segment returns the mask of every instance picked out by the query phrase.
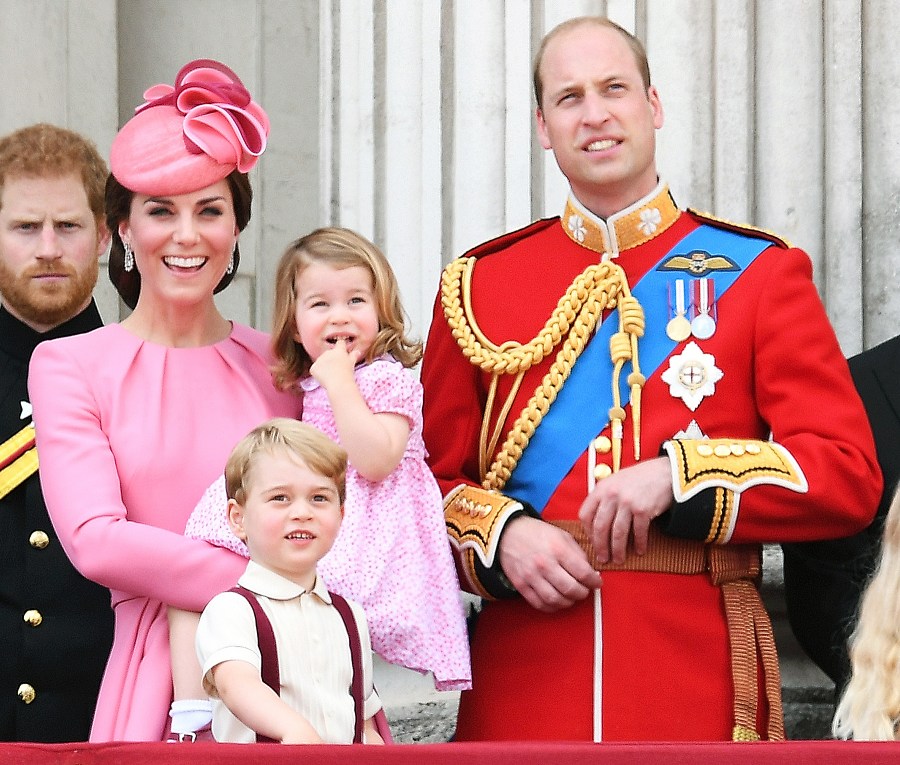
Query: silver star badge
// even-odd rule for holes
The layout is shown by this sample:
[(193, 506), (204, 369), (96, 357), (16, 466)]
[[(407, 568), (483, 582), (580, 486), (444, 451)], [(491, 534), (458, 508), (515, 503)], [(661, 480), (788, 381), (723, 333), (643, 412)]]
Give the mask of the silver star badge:
[(715, 357), (711, 354), (705, 353), (692, 341), (686, 346), (681, 354), (669, 358), (669, 368), (662, 374), (662, 378), (669, 386), (670, 393), (673, 397), (680, 398), (691, 411), (695, 411), (705, 397), (715, 394), (715, 383), (722, 379), (723, 373), (715, 364)]

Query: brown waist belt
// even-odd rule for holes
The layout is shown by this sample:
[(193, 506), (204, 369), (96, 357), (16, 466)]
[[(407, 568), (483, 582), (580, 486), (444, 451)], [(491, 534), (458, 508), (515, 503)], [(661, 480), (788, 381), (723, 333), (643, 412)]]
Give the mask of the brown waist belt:
[(647, 554), (639, 556), (630, 551), (622, 564), (598, 563), (590, 540), (579, 522), (560, 520), (550, 522), (571, 534), (585, 552), (597, 571), (635, 571), (690, 575), (707, 574), (713, 584), (721, 588), (729, 635), (734, 692), (734, 740), (757, 740), (758, 674), (760, 662), (768, 711), (767, 739), (784, 741), (784, 730), (778, 660), (771, 624), (755, 583), (762, 570), (759, 545), (714, 546), (695, 541), (668, 537), (651, 527)]

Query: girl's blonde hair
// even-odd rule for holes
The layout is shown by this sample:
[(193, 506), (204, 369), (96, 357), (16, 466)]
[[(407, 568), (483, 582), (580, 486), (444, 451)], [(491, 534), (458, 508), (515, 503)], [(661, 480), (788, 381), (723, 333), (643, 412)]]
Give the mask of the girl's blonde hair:
[(313, 263), (324, 263), (338, 270), (358, 266), (368, 269), (372, 276), (379, 331), (365, 358), (366, 363), (383, 354), (388, 353), (406, 367), (413, 367), (422, 357), (422, 344), (407, 337), (407, 318), (400, 301), (398, 284), (394, 273), (384, 254), (369, 240), (355, 232), (345, 228), (329, 227), (318, 229), (295, 241), (288, 246), (279, 263), (276, 274), (272, 346), (276, 362), (273, 368), (273, 378), (276, 386), (283, 390), (291, 387), (301, 378), (308, 374), (312, 361), (301, 344), (296, 339), (296, 280), (303, 269)]
[(851, 678), (838, 705), (832, 727), (835, 738), (888, 741), (900, 739), (900, 594), (900, 490), (894, 496), (886, 517), (879, 563), (862, 596), (858, 622), (850, 640)]

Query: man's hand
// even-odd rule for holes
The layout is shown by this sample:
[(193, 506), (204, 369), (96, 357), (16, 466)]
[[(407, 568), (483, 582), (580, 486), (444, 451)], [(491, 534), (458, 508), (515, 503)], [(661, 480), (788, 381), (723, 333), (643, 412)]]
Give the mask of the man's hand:
[(624, 562), (629, 536), (633, 537), (635, 552), (640, 555), (646, 553), (649, 526), (652, 520), (670, 508), (674, 500), (670, 463), (668, 457), (660, 457), (630, 466), (598, 482), (584, 501), (579, 511), (579, 519), (592, 541), (597, 558), (603, 564), (611, 559), (615, 563)]
[(567, 608), (588, 596), (592, 590), (601, 587), (601, 578), (588, 561), (585, 553), (569, 533), (541, 520), (525, 516), (520, 516), (510, 521), (504, 529), (500, 542), (499, 553), (501, 566), (508, 579), (529, 604), (540, 611), (551, 612)]

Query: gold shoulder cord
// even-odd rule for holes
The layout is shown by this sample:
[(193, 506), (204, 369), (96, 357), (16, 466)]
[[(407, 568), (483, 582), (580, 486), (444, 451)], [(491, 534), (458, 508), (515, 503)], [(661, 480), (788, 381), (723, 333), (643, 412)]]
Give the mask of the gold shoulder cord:
[[(631, 295), (624, 269), (609, 261), (593, 264), (575, 279), (540, 332), (526, 344), (508, 341), (499, 346), (491, 342), (479, 328), (471, 307), (471, 281), (476, 257), (456, 259), (446, 267), (442, 276), (441, 297), (443, 309), (453, 336), (470, 362), (492, 376), (480, 437), (480, 459), (482, 486), (488, 490), (502, 490), (536, 429), (568, 377), (575, 362), (590, 338), (604, 310), (619, 308), (619, 330), (610, 340), (610, 352), (614, 367), (612, 382), (613, 405), (609, 411), (613, 438), (613, 470), (617, 471), (621, 464), (622, 423), (626, 417), (619, 391), (619, 379), (623, 365), (630, 360), (634, 370), (628, 377), (634, 421), (634, 459), (640, 460), (640, 393), (645, 380), (639, 371), (637, 341), (644, 333), (644, 315), (640, 303)], [(501, 429), (525, 372), (560, 345), (556, 359), (510, 430), (500, 451), (488, 470), (487, 462), (496, 447)], [(501, 374), (513, 374), (517, 376), (498, 417), (493, 433), (488, 440), (489, 424), (494, 406), (498, 379)]]

